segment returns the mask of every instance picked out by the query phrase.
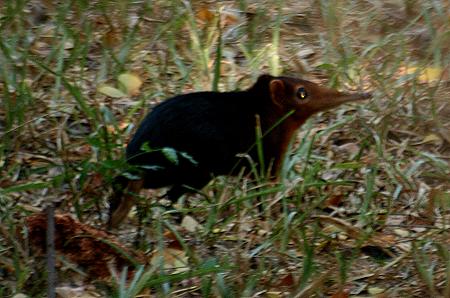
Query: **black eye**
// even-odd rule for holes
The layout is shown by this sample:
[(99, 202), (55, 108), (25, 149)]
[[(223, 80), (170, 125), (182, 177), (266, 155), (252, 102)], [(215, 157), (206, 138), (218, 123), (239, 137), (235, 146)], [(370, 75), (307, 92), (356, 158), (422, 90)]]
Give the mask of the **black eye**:
[(304, 100), (302, 99), (306, 99), (308, 95), (306, 89), (303, 87), (299, 87), (301, 88), (298, 88), (297, 92), (297, 96), (298, 98)]

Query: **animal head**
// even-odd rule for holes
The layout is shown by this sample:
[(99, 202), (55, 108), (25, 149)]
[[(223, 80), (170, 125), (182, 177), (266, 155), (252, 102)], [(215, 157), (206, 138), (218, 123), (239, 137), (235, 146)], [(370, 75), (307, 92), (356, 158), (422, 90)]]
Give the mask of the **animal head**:
[(371, 97), (371, 93), (351, 93), (341, 92), (336, 90), (321, 86), (315, 83), (305, 80), (288, 77), (275, 77), (264, 75), (257, 81), (264, 81), (267, 85), (271, 101), (274, 107), (285, 113), (293, 110), (295, 116), (306, 118), (316, 113), (330, 109), (345, 103), (363, 100)]

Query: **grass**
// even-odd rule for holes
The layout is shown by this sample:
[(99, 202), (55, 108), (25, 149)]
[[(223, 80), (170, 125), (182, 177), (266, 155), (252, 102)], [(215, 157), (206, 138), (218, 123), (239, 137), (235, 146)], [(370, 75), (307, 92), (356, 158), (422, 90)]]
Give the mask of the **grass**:
[[(261, 3), (244, 0), (210, 4), (186, 1), (97, 1), (58, 2), (4, 1), (0, 9), (0, 172), (0, 297), (23, 293), (33, 297), (45, 296), (45, 262), (29, 244), (24, 218), (51, 202), (57, 203), (59, 212), (67, 212), (82, 222), (99, 227), (106, 221), (106, 200), (112, 178), (124, 169), (123, 149), (139, 122), (155, 104), (174, 94), (196, 90), (230, 90), (249, 87), (259, 73), (288, 74), (307, 78), (341, 89), (371, 89), (375, 99), (361, 106), (348, 106), (318, 115), (306, 123), (293, 143), (282, 172), (282, 185), (273, 185), (259, 172), (254, 182), (245, 177), (218, 177), (197, 196), (180, 200), (182, 214), (194, 219), (199, 232), (188, 231), (189, 224), (174, 224), (172, 212), (150, 198), (159, 194), (143, 192), (133, 225), (121, 228), (120, 240), (131, 244), (138, 238), (136, 249), (148, 255), (148, 264), (115, 272), (109, 281), (85, 278), (82, 285), (95, 285), (95, 291), (107, 296), (132, 297), (137, 295), (176, 296), (273, 296), (318, 297), (336, 294), (371, 295), (383, 292), (391, 297), (448, 296), (450, 292), (449, 229), (450, 213), (449, 98), (450, 26), (447, 13), (450, 8), (446, 1), (367, 2), (341, 1), (290, 2), (280, 1)], [(123, 98), (109, 98), (96, 90), (102, 84), (114, 85), (122, 72), (133, 72), (144, 82), (139, 94)], [(60, 255), (58, 272), (61, 283), (79, 280), (83, 270)]]

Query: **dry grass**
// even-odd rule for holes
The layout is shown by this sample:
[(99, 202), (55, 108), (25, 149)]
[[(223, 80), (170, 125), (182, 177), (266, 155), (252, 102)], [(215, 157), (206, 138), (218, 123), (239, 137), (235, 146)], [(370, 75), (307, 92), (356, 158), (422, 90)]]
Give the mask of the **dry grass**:
[[(142, 192), (143, 201), (129, 224), (120, 229), (119, 238), (131, 245), (138, 238), (135, 249), (149, 256), (144, 268), (136, 268), (134, 281), (126, 282), (127, 273), (115, 273), (111, 281), (99, 283), (83, 274), (86, 268), (79, 268), (59, 254), (58, 261), (59, 287), (69, 284), (89, 287), (79, 290), (85, 294), (120, 297), (145, 296), (332, 297), (365, 296), (388, 297), (450, 297), (450, 103), (449, 67), (450, 57), (450, 5), (445, 1), (260, 1), (224, 1), (216, 4), (203, 1), (100, 1), (57, 2), (49, 1), (4, 1), (0, 7), (0, 136), (0, 297), (22, 292), (37, 298), (45, 293), (45, 265), (29, 243), (27, 231), (24, 227), (25, 217), (40, 210), (49, 202), (56, 203), (60, 212), (69, 212), (81, 222), (100, 227), (105, 223), (110, 180), (123, 168), (123, 148), (138, 123), (153, 105), (174, 94), (196, 90), (230, 90), (248, 87), (259, 73), (285, 74), (302, 77), (343, 89), (369, 89), (375, 94), (369, 103), (359, 106), (348, 106), (319, 115), (304, 125), (286, 163), (281, 186), (242, 178), (219, 177), (204, 189), (202, 195), (185, 198), (191, 204), (182, 204), (183, 224), (174, 224), (171, 212), (147, 198), (158, 196), (158, 191)], [(102, 84), (115, 86), (120, 73), (132, 72), (144, 82), (135, 95), (112, 98), (97, 91)], [(259, 215), (255, 204), (263, 204)]]

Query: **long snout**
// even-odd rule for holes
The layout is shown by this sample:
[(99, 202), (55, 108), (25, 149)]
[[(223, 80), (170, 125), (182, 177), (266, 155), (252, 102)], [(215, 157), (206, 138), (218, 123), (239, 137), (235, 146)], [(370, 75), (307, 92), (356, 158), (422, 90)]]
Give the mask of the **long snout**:
[(336, 97), (335, 96), (334, 101), (341, 103), (349, 102), (354, 101), (364, 100), (368, 99), (372, 97), (372, 94), (367, 92), (363, 93), (338, 93)]

